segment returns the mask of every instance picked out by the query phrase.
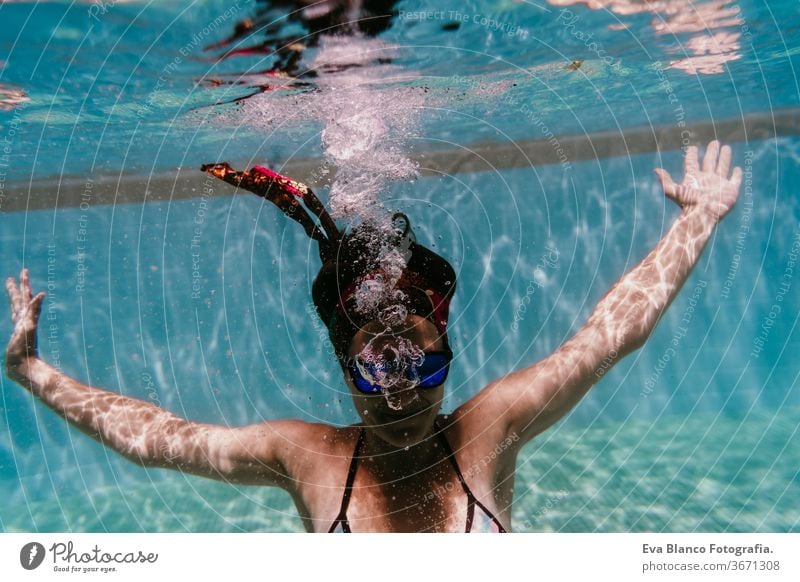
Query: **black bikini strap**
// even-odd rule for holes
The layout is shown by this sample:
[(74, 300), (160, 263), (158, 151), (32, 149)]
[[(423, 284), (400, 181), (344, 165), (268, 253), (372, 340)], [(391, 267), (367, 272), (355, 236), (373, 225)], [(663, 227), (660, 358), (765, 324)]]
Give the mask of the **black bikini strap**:
[(463, 489), (470, 498), (474, 498), (471, 491), (467, 485), (460, 470), (460, 468), (456, 460), (455, 455), (443, 431), (438, 424), (438, 419), (434, 424), (434, 429), (445, 451), (446, 455), (452, 466)]
[(337, 526), (341, 523), (343, 532), (347, 533), (351, 533), (348, 520), (346, 514), (352, 493), (352, 489), (354, 482), (363, 445), (365, 434), (365, 429), (361, 427), (354, 452), (352, 456), (341, 504), (339, 512), (328, 533), (333, 533)]
[(468, 508), (465, 532), (470, 533), (474, 515), (474, 506), (477, 504), (480, 509), (493, 521), (498, 528), (498, 532), (505, 533), (507, 532), (501, 523), (487, 507), (477, 499), (467, 484), (461, 472), (454, 453), (443, 431), (439, 426), (438, 420), (434, 422), (434, 428), (440, 441), (462, 487), (468, 499)]

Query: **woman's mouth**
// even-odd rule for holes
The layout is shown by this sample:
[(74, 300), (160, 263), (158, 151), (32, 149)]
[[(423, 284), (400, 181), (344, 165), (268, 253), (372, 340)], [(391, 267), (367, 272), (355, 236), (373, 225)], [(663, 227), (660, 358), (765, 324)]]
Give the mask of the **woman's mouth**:
[(424, 413), (427, 408), (419, 406), (415, 406), (413, 407), (403, 407), (396, 410), (389, 408), (385, 408), (380, 411), (381, 416), (388, 418), (396, 422), (418, 417)]

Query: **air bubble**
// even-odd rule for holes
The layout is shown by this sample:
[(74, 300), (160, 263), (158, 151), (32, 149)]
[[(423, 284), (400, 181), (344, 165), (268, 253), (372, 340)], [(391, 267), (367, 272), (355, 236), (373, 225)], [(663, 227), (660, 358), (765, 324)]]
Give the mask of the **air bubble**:
[(396, 48), (379, 39), (351, 36), (343, 37), (325, 36), (309, 68), (326, 72), (318, 78), (319, 91), (293, 95), (292, 99), (275, 99), (274, 95), (253, 97), (244, 101), (232, 124), (271, 128), (276, 122), (285, 125), (287, 120), (296, 120), (301, 125), (313, 120), (322, 125), (321, 140), (324, 152), (324, 167), (319, 173), (326, 176), (331, 166), (337, 169), (330, 188), (330, 210), (333, 218), (374, 227), (375, 237), (368, 243), (377, 251), (374, 259), (375, 271), (382, 274), (382, 288), (369, 286), (360, 291), (356, 309), (371, 317), (378, 306), (385, 307), (405, 267), (405, 256), (388, 243), (390, 221), (379, 207), (391, 182), (415, 180), (419, 165), (410, 158), (409, 142), (416, 136), (420, 114), (426, 103), (424, 94), (414, 89), (374, 83), (391, 76), (400, 67), (390, 63), (375, 65), (375, 55), (380, 54), (387, 59), (395, 56)]

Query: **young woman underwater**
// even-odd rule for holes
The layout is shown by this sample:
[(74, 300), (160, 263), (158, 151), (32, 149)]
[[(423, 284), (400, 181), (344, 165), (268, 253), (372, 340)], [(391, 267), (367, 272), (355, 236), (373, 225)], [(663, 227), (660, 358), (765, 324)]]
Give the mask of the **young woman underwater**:
[[(666, 195), (683, 209), (663, 238), (642, 262), (621, 278), (599, 302), (583, 328), (542, 361), (496, 379), (449, 415), (441, 414), (445, 380), (454, 356), (446, 334), (450, 301), (455, 291), (455, 273), (447, 261), (413, 240), (407, 220), (396, 220), (397, 229), (385, 235), (380, 254), (369, 242), (375, 235), (367, 225), (343, 234), (307, 187), (259, 166), (248, 172), (235, 172), (225, 163), (203, 168), (226, 181), (266, 197), (303, 226), (310, 237), (319, 242), (322, 267), (313, 284), (313, 302), (328, 331), (361, 424), (343, 427), (285, 419), (234, 428), (191, 422), (154, 405), (80, 383), (38, 358), (36, 334), (44, 293), (34, 295), (27, 270), (7, 283), (15, 328), (6, 351), (7, 374), (77, 428), (141, 466), (168, 468), (232, 483), (281, 487), (291, 494), (308, 532), (420, 532), (509, 531), (516, 460), (520, 449), (574, 407), (612, 364), (641, 347), (690, 274), (714, 229), (737, 201), (742, 173), (740, 168), (730, 169), (731, 149), (711, 141), (700, 166), (697, 147), (686, 150), (684, 182), (676, 184), (665, 170), (656, 170)], [(379, 258), (388, 250), (403, 255), (405, 266), (401, 272), (387, 273)], [(391, 278), (393, 286), (380, 285)]]

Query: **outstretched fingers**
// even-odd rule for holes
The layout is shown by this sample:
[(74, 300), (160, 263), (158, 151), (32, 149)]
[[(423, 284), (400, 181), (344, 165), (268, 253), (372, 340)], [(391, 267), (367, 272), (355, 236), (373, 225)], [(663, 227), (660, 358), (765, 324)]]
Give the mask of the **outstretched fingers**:
[(685, 176), (697, 176), (700, 170), (699, 168), (698, 149), (696, 146), (690, 146), (686, 149), (685, 162)]
[(658, 177), (662, 185), (665, 194), (672, 197), (676, 194), (677, 186), (672, 178), (669, 173), (665, 170), (661, 168), (658, 168), (654, 170)]
[(6, 281), (6, 288), (9, 296), (12, 315), (12, 320), (15, 324), (17, 320), (17, 314), (22, 310), (22, 300), (20, 292), (13, 277), (8, 277)]
[(32, 319), (33, 324), (37, 325), (41, 313), (42, 305), (44, 299), (46, 295), (44, 292), (40, 292), (30, 301), (30, 312)]
[(712, 140), (706, 148), (701, 170), (699, 166), (698, 148), (694, 146), (687, 147), (685, 151), (685, 177), (681, 184), (675, 184), (667, 172), (661, 169), (655, 170), (661, 181), (666, 195), (677, 202), (683, 208), (699, 206), (711, 213), (716, 220), (722, 219), (735, 204), (742, 178), (742, 168), (735, 167), (729, 178), (732, 160), (732, 151), (729, 146), (720, 144), (718, 140)]
[(710, 173), (714, 173), (717, 168), (720, 150), (720, 144), (717, 140), (711, 141), (707, 147), (703, 162), (703, 172)]
[(24, 315), (29, 314), (33, 316), (33, 321), (36, 322), (41, 311), (41, 306), (46, 294), (42, 291), (33, 298), (30, 283), (28, 269), (23, 269), (20, 275), (20, 282), (18, 286), (13, 276), (6, 279), (6, 285), (7, 292), (9, 296), (12, 315), (12, 321), (15, 325)]
[(731, 161), (732, 153), (731, 147), (726, 145), (721, 148), (719, 156), (719, 161), (717, 167), (717, 174), (724, 179), (727, 179)]
[(690, 194), (685, 185), (681, 184), (676, 184), (668, 172), (660, 168), (655, 170), (661, 182), (664, 193), (667, 197), (675, 202), (682, 207), (685, 205), (690, 197)]
[(32, 296), (29, 277), (29, 272), (27, 268), (23, 268), (20, 275), (20, 291), (22, 296), (22, 300), (24, 304), (28, 304), (31, 300)]
[(730, 180), (737, 192), (741, 186), (742, 176), (743, 173), (741, 168), (737, 166), (733, 171)]

